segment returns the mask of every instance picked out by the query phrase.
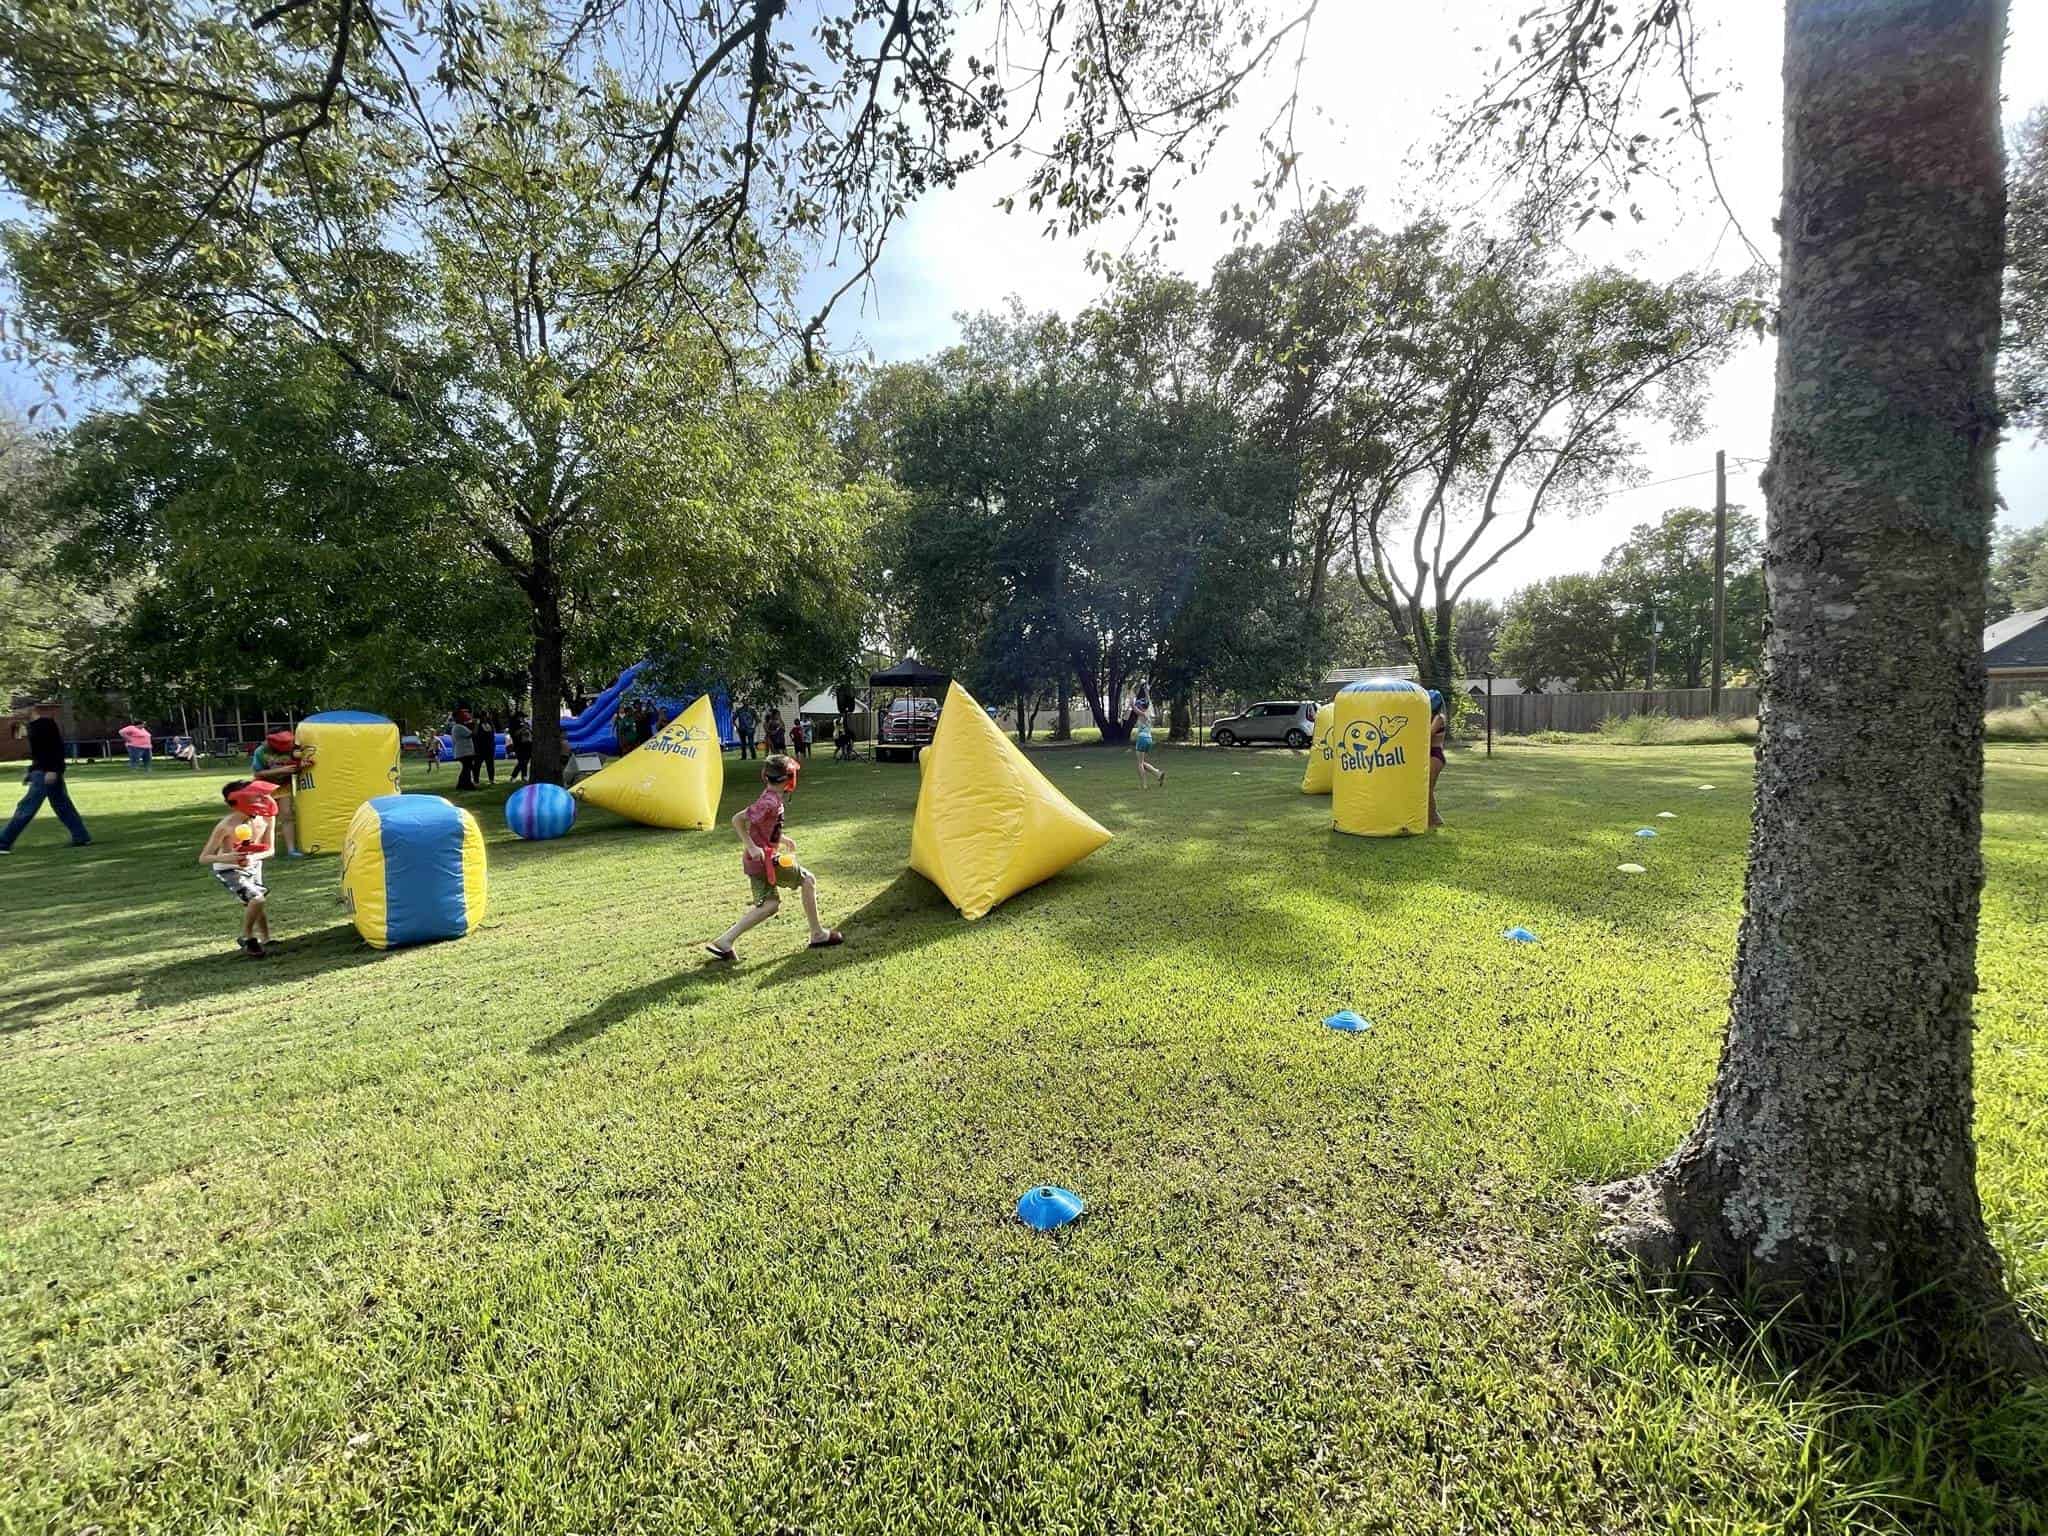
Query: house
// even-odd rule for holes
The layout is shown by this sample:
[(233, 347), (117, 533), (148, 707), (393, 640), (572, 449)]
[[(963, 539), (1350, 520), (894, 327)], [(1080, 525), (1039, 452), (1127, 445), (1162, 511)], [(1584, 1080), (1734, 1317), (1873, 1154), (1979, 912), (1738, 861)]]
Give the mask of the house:
[[(1556, 695), (1575, 691), (1570, 683), (1560, 679), (1549, 680), (1540, 690), (1527, 690), (1516, 678), (1496, 674), (1491, 681), (1491, 693), (1494, 698), (1517, 697), (1533, 692)], [(1473, 700), (1484, 700), (1488, 695), (1488, 684), (1484, 678), (1476, 680), (1468, 678), (1466, 692)]]
[(1986, 628), (1983, 635), (1984, 665), (1991, 682), (2048, 682), (2048, 607), (2012, 615)]

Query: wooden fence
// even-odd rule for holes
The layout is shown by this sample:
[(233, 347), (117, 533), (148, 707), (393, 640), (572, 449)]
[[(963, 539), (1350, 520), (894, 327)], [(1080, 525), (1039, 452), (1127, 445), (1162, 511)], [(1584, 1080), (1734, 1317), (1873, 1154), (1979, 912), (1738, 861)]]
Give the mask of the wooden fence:
[[(1712, 716), (1710, 689), (1698, 688), (1547, 694), (1495, 695), (1491, 700), (1493, 727), (1497, 734), (1526, 735), (1549, 731), (1580, 733), (1596, 731), (1604, 720), (1653, 713), (1684, 719), (1704, 719)], [(2020, 706), (2023, 694), (2048, 692), (2041, 680), (1997, 680), (1988, 684), (1987, 710)], [(1757, 712), (1757, 690), (1752, 687), (1732, 687), (1723, 689), (1722, 717), (1732, 719), (1752, 718)]]

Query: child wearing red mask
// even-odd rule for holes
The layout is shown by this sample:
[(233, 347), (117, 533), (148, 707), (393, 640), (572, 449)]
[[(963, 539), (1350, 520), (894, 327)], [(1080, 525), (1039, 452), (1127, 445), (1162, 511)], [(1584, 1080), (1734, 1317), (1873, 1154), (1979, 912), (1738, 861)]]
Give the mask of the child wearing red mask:
[(266, 944), (270, 938), (262, 863), (272, 856), (271, 835), (279, 809), (270, 784), (259, 780), (232, 780), (221, 789), (229, 810), (215, 825), (197, 861), (210, 866), (215, 879), (245, 906), (239, 947), (248, 958), (266, 958)]
[(743, 847), (743, 869), (749, 878), (753, 899), (746, 912), (719, 938), (705, 948), (718, 961), (729, 962), (736, 960), (734, 945), (740, 936), (778, 913), (780, 904), (779, 887), (784, 876), (796, 876), (811, 932), (809, 948), (823, 948), (843, 943), (843, 934), (823, 927), (818, 916), (815, 876), (795, 862), (795, 843), (782, 834), (786, 799), (794, 791), (801, 765), (779, 752), (765, 760), (762, 770), (764, 789), (758, 799), (731, 820)]

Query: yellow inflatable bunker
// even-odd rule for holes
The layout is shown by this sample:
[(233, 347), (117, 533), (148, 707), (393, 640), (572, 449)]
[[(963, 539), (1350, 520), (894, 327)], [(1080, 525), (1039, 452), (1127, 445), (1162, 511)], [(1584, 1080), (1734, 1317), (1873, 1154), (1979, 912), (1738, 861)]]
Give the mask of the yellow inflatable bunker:
[(1331, 739), (1337, 718), (1337, 711), (1332, 703), (1326, 702), (1320, 707), (1301, 785), (1301, 792), (1310, 795), (1324, 795), (1332, 793), (1335, 750)]
[(342, 852), (342, 895), (360, 934), (369, 944), (380, 949), (468, 936), (483, 919), (487, 900), (486, 858), (481, 830), (469, 812), (438, 796), (393, 794), (362, 803), (353, 816)]
[(306, 854), (340, 853), (357, 809), (373, 797), (397, 794), (400, 786), (400, 734), (396, 724), (380, 715), (359, 711), (331, 711), (308, 716), (294, 730), (295, 747), (308, 764), (295, 778), (295, 812), (299, 844)]
[(1336, 830), (1357, 835), (1385, 836), (1427, 832), (1428, 818), (1429, 739), (1431, 714), (1427, 692), (1417, 684), (1395, 678), (1351, 683), (1341, 690), (1330, 710), (1334, 717), (1331, 739), (1334, 750), (1333, 823)]
[(709, 694), (700, 697), (651, 739), (575, 785), (571, 791), (578, 798), (647, 825), (672, 829), (709, 829), (715, 824), (723, 783), (722, 750)]
[(934, 738), (921, 755), (922, 780), (912, 830), (910, 868), (935, 883), (967, 920), (977, 919), (1016, 893), (1045, 880), (1109, 842), (1111, 834), (1064, 797), (956, 682), (950, 685)]

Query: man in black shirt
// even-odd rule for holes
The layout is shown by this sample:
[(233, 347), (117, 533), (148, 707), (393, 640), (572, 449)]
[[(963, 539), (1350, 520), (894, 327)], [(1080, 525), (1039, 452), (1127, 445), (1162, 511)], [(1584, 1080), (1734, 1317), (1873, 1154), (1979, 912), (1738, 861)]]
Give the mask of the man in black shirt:
[(28, 788), (4, 830), (0, 830), (0, 853), (9, 852), (14, 841), (47, 799), (70, 834), (74, 845), (81, 846), (91, 843), (88, 829), (73, 805), (65, 784), (66, 759), (61, 731), (54, 720), (41, 717), (30, 720), (27, 734), (31, 761), (25, 780)]

